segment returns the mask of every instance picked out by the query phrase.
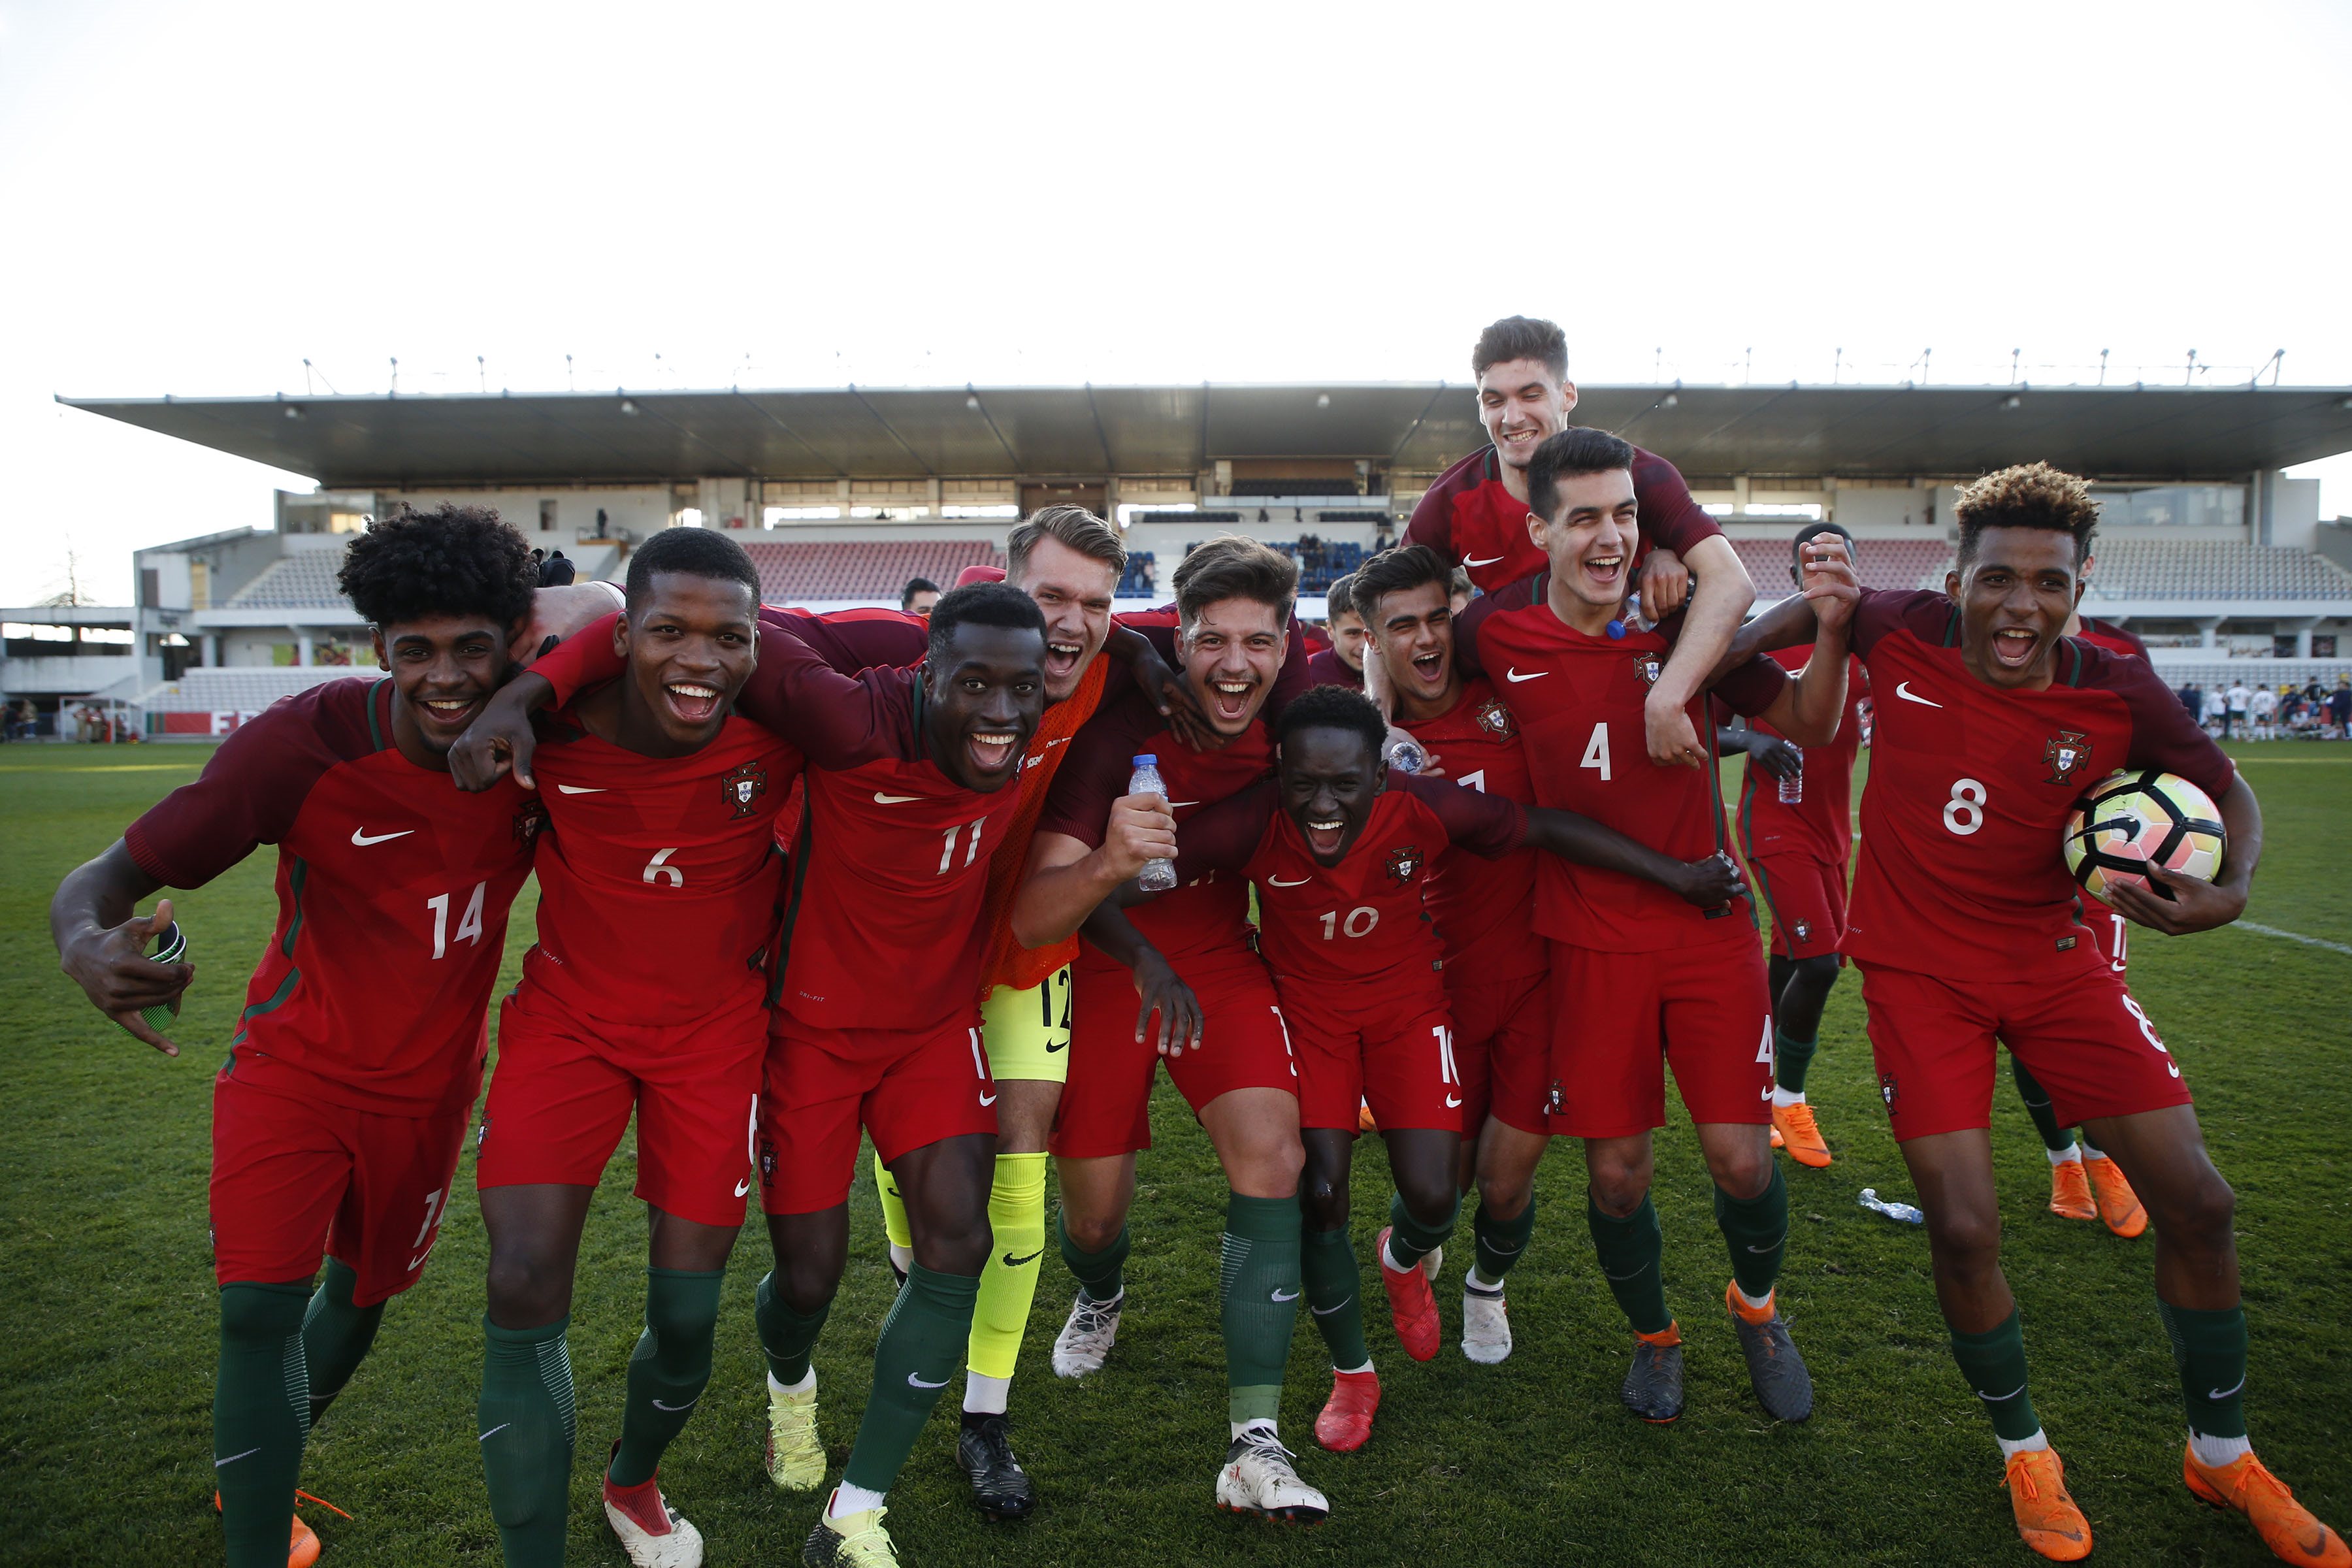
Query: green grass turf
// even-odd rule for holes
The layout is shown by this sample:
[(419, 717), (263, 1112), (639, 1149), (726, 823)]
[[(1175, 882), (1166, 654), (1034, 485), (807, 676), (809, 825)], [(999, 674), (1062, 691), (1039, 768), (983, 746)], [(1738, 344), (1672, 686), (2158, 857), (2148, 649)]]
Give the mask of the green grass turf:
[[(1536, 1247), (1510, 1281), (1518, 1352), (1500, 1368), (1474, 1368), (1454, 1349), (1465, 1233), (1439, 1287), (1449, 1342), (1435, 1363), (1413, 1365), (1396, 1348), (1368, 1271), (1386, 1396), (1372, 1445), (1350, 1458), (1321, 1454), (1307, 1436), (1328, 1382), (1319, 1342), (1301, 1314), (1284, 1415), (1305, 1475), (1332, 1495), (1334, 1520), (1302, 1532), (1215, 1514), (1209, 1498), (1225, 1433), (1213, 1292), (1223, 1188), (1204, 1138), (1163, 1085), (1136, 1215), (1130, 1307), (1112, 1367), (1084, 1384), (1054, 1379), (1046, 1361), (1071, 1286), (1049, 1251), (1013, 1409), (1045, 1509), (1026, 1526), (982, 1526), (969, 1511), (943, 1408), (893, 1495), (891, 1522), (909, 1563), (2021, 1563), (1988, 1427), (1949, 1361), (1918, 1233), (1856, 1208), (1858, 1188), (1909, 1195), (1875, 1093), (1853, 980), (1834, 994), (1810, 1086), (1839, 1161), (1827, 1173), (1789, 1168), (1795, 1217), (1782, 1300), (1819, 1388), (1811, 1423), (1776, 1430), (1757, 1412), (1718, 1300), (1727, 1268), (1688, 1126), (1661, 1135), (1657, 1186), (1671, 1297), (1689, 1337), (1689, 1414), (1665, 1429), (1633, 1422), (1615, 1402), (1629, 1342), (1590, 1257), (1576, 1151), (1564, 1144), (1543, 1169)], [(103, 1023), (56, 969), (43, 919), (55, 881), (205, 759), (203, 748), (0, 748), (7, 850), (0, 883), (0, 1003), (8, 1020), (0, 1150), (10, 1196), (0, 1215), (0, 1442), (16, 1508), (0, 1562), (217, 1562), (207, 1431), (215, 1317), (205, 1221), (208, 1081), (272, 916), (267, 853), (180, 902), (199, 973), (172, 1062)], [(2176, 941), (2134, 934), (2133, 984), (2193, 1083), (2214, 1157), (2236, 1186), (2252, 1353), (2248, 1410), (2261, 1453), (2325, 1519), (2352, 1524), (2352, 1358), (2346, 1353), (2352, 1239), (2343, 1129), (2352, 1118), (2351, 956), (2247, 931)], [(2194, 1507), (2179, 1484), (2181, 1413), (2149, 1286), (2149, 1246), (2048, 1215), (2043, 1155), (2004, 1078), (1994, 1112), (2011, 1277), (2024, 1305), (2038, 1401), (2108, 1563), (2251, 1563), (2267, 1560), (2242, 1522)], [(473, 1435), (485, 1247), (476, 1208), (460, 1200), (422, 1285), (392, 1305), (373, 1354), (311, 1439), (303, 1482), (358, 1515), (349, 1523), (317, 1511), (330, 1565), (497, 1563)], [(794, 1562), (816, 1505), (773, 1493), (759, 1472), (763, 1402), (750, 1310), (766, 1245), (754, 1222), (729, 1279), (714, 1385), (663, 1472), (719, 1565)], [(2236, 748), (2268, 808), (2270, 852), (2249, 919), (2351, 944), (2352, 748), (2283, 743)], [(581, 1406), (572, 1562), (622, 1563), (595, 1503), (596, 1462), (616, 1428), (641, 1298), (642, 1225), (625, 1144), (589, 1224), (572, 1337)], [(819, 1356), (828, 1445), (845, 1456), (888, 1286), (876, 1202), (859, 1184), (849, 1275)], [(1383, 1159), (1367, 1144), (1357, 1167), (1356, 1226), (1364, 1255), (1387, 1207)], [(511, 926), (509, 978), (531, 925), (528, 889)]]

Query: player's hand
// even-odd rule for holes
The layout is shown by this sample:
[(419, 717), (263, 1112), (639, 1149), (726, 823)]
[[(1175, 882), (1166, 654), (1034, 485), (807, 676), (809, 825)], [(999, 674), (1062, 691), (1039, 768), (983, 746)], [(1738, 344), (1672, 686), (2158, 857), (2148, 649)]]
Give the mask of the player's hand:
[(1704, 767), (1706, 753), (1684, 706), (1664, 700), (1654, 689), (1644, 704), (1645, 740), (1651, 760), (1659, 766)]
[(1639, 575), (1639, 588), (1645, 616), (1653, 622), (1660, 621), (1682, 607), (1687, 599), (1691, 578), (1687, 568), (1676, 553), (1664, 547), (1654, 547), (1645, 558)]
[(1812, 608), (1819, 630), (1835, 631), (1846, 626), (1858, 604), (1860, 586), (1851, 554), (1843, 540), (1823, 533), (1805, 542), (1801, 592)]
[(1194, 750), (1218, 750), (1227, 740), (1210, 724), (1192, 689), (1170, 668), (1146, 638), (1142, 646), (1129, 664), (1130, 676), (1157, 711), (1169, 721), (1170, 730), (1181, 742)]
[(539, 701), (552, 692), (547, 679), (523, 671), (490, 697), (482, 712), (452, 747), (448, 754), (452, 774), (458, 788), (470, 794), (487, 790), (511, 770), (518, 783), (526, 789), (536, 789), (530, 771), (536, 739), (531, 716)]
[(604, 588), (583, 583), (571, 585), (542, 587), (534, 591), (530, 616), (523, 630), (509, 647), (509, 658), (526, 665), (570, 637), (617, 610), (614, 595)]
[(1720, 852), (1703, 859), (1685, 864), (1682, 885), (1674, 890), (1689, 904), (1704, 909), (1718, 909), (1747, 893), (1741, 868), (1727, 856)]
[(1100, 852), (1106, 868), (1115, 882), (1125, 882), (1138, 876), (1147, 862), (1155, 859), (1174, 859), (1177, 853), (1176, 822), (1163, 797), (1156, 795), (1125, 795), (1114, 802)]
[(59, 961), (62, 971), (80, 985), (95, 1007), (131, 1034), (169, 1057), (180, 1054), (176, 1044), (156, 1031), (141, 1015), (144, 1008), (167, 1005), (176, 1015), (182, 995), (193, 979), (194, 966), (189, 963), (158, 963), (147, 956), (148, 948), (173, 922), (171, 900), (160, 900), (151, 916), (135, 916), (114, 929), (93, 928), (67, 944)]
[(1801, 751), (1782, 738), (1751, 731), (1745, 744), (1748, 756), (1775, 778), (1785, 779), (1798, 776), (1802, 769)]
[[(1160, 1054), (1174, 1059), (1188, 1047), (1197, 1051), (1202, 1044), (1203, 1012), (1196, 995), (1177, 975), (1161, 954), (1150, 950), (1138, 959), (1132, 973), (1139, 1000), (1135, 1038), (1139, 1044), (1151, 1039)], [(1149, 1023), (1155, 1011), (1160, 1018), (1156, 1037), (1149, 1033)]]
[(2110, 889), (2107, 902), (2137, 923), (2173, 936), (2209, 930), (2232, 922), (2243, 913), (2247, 899), (2245, 891), (2170, 873), (2150, 864), (2144, 871), (2150, 883), (2170, 890), (2170, 900), (2149, 889), (2121, 883)]
[(1432, 780), (1444, 779), (1448, 777), (1439, 752), (1424, 747), (1425, 765), (1413, 776)]

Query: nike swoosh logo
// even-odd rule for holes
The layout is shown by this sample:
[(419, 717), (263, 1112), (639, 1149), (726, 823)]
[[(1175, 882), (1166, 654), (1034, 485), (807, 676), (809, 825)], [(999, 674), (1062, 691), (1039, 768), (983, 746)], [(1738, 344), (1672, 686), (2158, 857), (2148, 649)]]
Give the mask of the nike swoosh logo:
[(578, 795), (607, 792), (604, 786), (575, 786), (557, 784), (558, 793), (569, 795)]
[(1071, 737), (1063, 737), (1047, 741), (1047, 749), (1069, 743)]
[(2245, 1378), (2242, 1376), (2240, 1383), (2226, 1390), (2216, 1389), (2209, 1391), (2208, 1399), (2220, 1401), (2239, 1394), (2245, 1385)]
[(1351, 1296), (1340, 1303), (1329, 1308), (1316, 1307), (1310, 1304), (1310, 1312), (1318, 1316), (1328, 1315), (1341, 1310), (1353, 1302), (1355, 1299)]
[(356, 847), (364, 847), (409, 836), (417, 830), (404, 830), (373, 836), (366, 836), (363, 827), (355, 827), (351, 842)]
[(1279, 878), (1268, 877), (1269, 885), (1279, 888), (1285, 888), (1307, 885), (1312, 879), (1301, 879), (1286, 881)]
[(2016, 1397), (2025, 1392), (2025, 1385), (2021, 1385), (2017, 1389), (2002, 1395), (1991, 1395), (1979, 1391), (1978, 1396), (1982, 1400), (1992, 1402), (2004, 1402)]
[(876, 804), (885, 805), (914, 802), (926, 798), (919, 795), (894, 795), (877, 791), (873, 796)]
[(1272, 1300), (1276, 1303), (1286, 1303), (1297, 1300), (1299, 1295), (1299, 1291), (1293, 1291), (1286, 1294), (1277, 1290), (1272, 1293)]
[(751, 1182), (747, 1176), (739, 1182), (734, 1190), (734, 1195), (740, 1198), (747, 1195), (750, 1189)]
[(948, 1380), (944, 1379), (935, 1383), (922, 1380), (911, 1371), (907, 1376), (906, 1382), (912, 1387), (928, 1390), (944, 1388)]
[(656, 1397), (650, 1401), (655, 1408), (672, 1413), (689, 1410), (698, 1402), (698, 1398), (675, 1405), (667, 1404)]
[(1649, 1266), (1645, 1265), (1633, 1272), (1623, 1275), (1610, 1274), (1604, 1268), (1604, 1277), (1611, 1280), (1621, 1282), (1635, 1279), (1647, 1272)]
[(1944, 705), (1928, 699), (1914, 694), (1908, 688), (1907, 680), (1898, 681), (1896, 689), (1896, 695), (1903, 700), (1927, 706), (1941, 709)]
[(1463, 1102), (1459, 1097), (1448, 1095), (1445, 1101), (1446, 1107), (1450, 1109), (1458, 1108)]
[(509, 1422), (493, 1428), (489, 1431), (478, 1435), (477, 1443), (486, 1441), (488, 1437), (496, 1435), (510, 1426), (512, 1423)]
[(1769, 1254), (1779, 1249), (1785, 1241), (1785, 1236), (1780, 1242), (1762, 1247), (1748, 1245), (1746, 1248), (1752, 1254)]
[(215, 1469), (261, 1452), (261, 1448), (257, 1447), (228, 1458), (215, 1460)]
[(1003, 1256), (1003, 1262), (1007, 1268), (1019, 1268), (1033, 1262), (1042, 1256), (1042, 1248), (1025, 1256), (1017, 1258), (1008, 1253)]
[(1498, 563), (1506, 558), (1502, 554), (1489, 558), (1465, 558), (1462, 563), (1466, 569), (1473, 569)]
[(1065, 1038), (1058, 1045), (1049, 1041), (1046, 1045), (1045, 1049), (1048, 1054), (1053, 1054), (1067, 1048), (1070, 1041)]
[(991, 1094), (983, 1094), (979, 1097), (979, 1103), (984, 1108), (992, 1106), (996, 1102), (998, 1096)]
[(1549, 675), (1552, 671), (1547, 670), (1540, 670), (1522, 675), (1514, 668), (1507, 668), (1507, 679), (1513, 683), (1518, 683)]

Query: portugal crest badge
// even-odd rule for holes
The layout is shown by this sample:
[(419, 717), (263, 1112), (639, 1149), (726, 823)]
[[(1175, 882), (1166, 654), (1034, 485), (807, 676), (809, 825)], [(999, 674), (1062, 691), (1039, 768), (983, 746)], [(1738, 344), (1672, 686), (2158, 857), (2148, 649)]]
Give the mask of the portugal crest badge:
[(525, 802), (516, 809), (512, 821), (512, 835), (517, 843), (526, 845), (532, 844), (547, 820), (544, 806), (539, 799), (534, 798)]
[(1481, 731), (1501, 740), (1509, 740), (1518, 733), (1515, 717), (1507, 707), (1498, 700), (1490, 700), (1479, 708), (1474, 715), (1474, 721)]
[(2094, 747), (2086, 733), (2077, 730), (2061, 729), (2049, 737), (2045, 744), (2043, 757), (2050, 769), (2046, 782), (2056, 785), (2071, 783), (2078, 773), (2087, 765)]
[(748, 817), (754, 814), (758, 799), (765, 793), (767, 786), (764, 765), (757, 761), (745, 763), (723, 775), (720, 781), (725, 798), (731, 809), (733, 820)]
[(1393, 884), (1401, 887), (1411, 882), (1423, 866), (1426, 857), (1418, 847), (1406, 846), (1391, 852), (1386, 863), (1387, 873)]
[(1654, 687), (1662, 675), (1663, 660), (1656, 651), (1644, 650), (1634, 653), (1635, 670), (1644, 687)]

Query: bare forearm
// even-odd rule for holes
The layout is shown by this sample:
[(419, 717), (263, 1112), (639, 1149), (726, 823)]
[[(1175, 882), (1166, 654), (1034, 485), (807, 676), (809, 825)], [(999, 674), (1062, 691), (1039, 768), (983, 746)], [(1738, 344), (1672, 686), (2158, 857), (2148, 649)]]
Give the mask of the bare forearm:
[(1826, 746), (1834, 740), (1845, 709), (1849, 662), (1843, 626), (1819, 628), (1813, 652), (1804, 668), (1792, 680), (1788, 693), (1791, 710), (1782, 731), (1799, 746)]
[(1150, 942), (1136, 929), (1115, 900), (1105, 900), (1083, 921), (1079, 929), (1087, 940), (1107, 956), (1131, 971), (1146, 959), (1158, 953)]
[(1792, 595), (1748, 622), (1735, 634), (1726, 653), (1714, 670), (1718, 677), (1743, 663), (1757, 653), (1811, 644), (1816, 640), (1816, 616), (1811, 603), (1799, 595)]
[(136, 903), (160, 890), (163, 884), (145, 872), (119, 840), (105, 852), (69, 873), (59, 885), (49, 910), (53, 941), (62, 956), (71, 942), (122, 924), (135, 913)]
[(1077, 932), (1094, 912), (1123, 882), (1099, 849), (1071, 862), (1034, 870), (1016, 896), (1011, 916), (1012, 934), (1026, 948), (1051, 946)]
[(2264, 828), (2258, 799), (2242, 773), (2218, 804), (2227, 837), (2227, 856), (2217, 886), (2242, 896), (2248, 894), (2263, 853)]
[(1686, 871), (1685, 864), (1578, 813), (1533, 806), (1528, 810), (1527, 844), (1570, 861), (1620, 872), (1677, 889)]
[(1665, 700), (1680, 707), (1707, 683), (1731, 644), (1755, 596), (1753, 584), (1727, 540), (1706, 540), (1692, 551), (1696, 581), (1676, 644), (1660, 677), (1657, 689), (1668, 694)]

